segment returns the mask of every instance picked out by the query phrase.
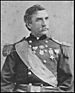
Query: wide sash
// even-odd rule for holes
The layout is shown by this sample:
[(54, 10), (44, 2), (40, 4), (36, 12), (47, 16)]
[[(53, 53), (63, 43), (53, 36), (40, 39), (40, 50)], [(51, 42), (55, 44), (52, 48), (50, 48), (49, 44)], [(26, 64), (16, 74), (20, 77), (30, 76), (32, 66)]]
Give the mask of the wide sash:
[(26, 65), (31, 68), (31, 71), (38, 77), (45, 82), (55, 87), (57, 86), (57, 80), (53, 73), (49, 70), (48, 69), (41, 61), (37, 56), (38, 55), (35, 55), (33, 51), (32, 51), (30, 47), (29, 49), (29, 46), (27, 42), (25, 41), (24, 41), (20, 43), (15, 46), (16, 48), (16, 50), (18, 54), (22, 60), (25, 64)]

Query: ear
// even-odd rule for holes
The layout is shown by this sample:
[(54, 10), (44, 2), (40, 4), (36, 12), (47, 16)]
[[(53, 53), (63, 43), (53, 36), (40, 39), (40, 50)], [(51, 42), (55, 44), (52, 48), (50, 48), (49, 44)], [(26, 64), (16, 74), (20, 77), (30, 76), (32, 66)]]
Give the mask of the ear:
[(32, 26), (32, 24), (31, 23), (27, 23), (27, 26), (30, 30)]

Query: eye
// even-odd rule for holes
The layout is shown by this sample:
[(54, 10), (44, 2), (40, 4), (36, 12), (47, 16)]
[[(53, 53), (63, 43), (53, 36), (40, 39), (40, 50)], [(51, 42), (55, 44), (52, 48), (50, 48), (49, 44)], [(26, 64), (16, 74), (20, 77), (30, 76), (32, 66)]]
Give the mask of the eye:
[(42, 18), (37, 18), (36, 21), (38, 21), (42, 20)]
[(49, 17), (44, 18), (47, 20)]

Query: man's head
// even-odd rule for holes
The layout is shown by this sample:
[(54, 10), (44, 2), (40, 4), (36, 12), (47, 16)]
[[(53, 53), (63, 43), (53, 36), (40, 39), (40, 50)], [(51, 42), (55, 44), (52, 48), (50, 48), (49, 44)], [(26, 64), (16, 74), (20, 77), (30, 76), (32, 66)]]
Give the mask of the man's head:
[(45, 9), (46, 8), (41, 7), (43, 6), (37, 5), (33, 5), (32, 7), (28, 8), (25, 14), (24, 19), (24, 20), (26, 24), (26, 26), (31, 32), (34, 36), (39, 37), (43, 34), (46, 34), (47, 33), (49, 28), (49, 24), (48, 15)]

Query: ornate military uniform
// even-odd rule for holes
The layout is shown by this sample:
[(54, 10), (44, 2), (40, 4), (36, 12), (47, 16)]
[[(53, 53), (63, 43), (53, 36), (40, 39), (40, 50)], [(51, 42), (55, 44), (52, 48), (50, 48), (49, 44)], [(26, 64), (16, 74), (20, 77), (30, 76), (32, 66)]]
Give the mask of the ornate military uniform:
[(14, 44), (8, 45), (4, 47), (3, 51), (3, 55), (6, 56), (7, 56), (4, 64), (2, 69), (1, 78), (1, 90), (7, 92), (17, 92), (15, 91), (24, 92), (55, 92), (70, 91), (70, 90), (72, 86), (72, 75), (69, 64), (69, 56), (66, 50), (71, 47), (58, 42), (55, 40), (51, 38), (49, 38), (44, 35), (39, 38), (37, 38), (30, 34), (30, 37), (26, 38), (24, 38), (20, 41)]

